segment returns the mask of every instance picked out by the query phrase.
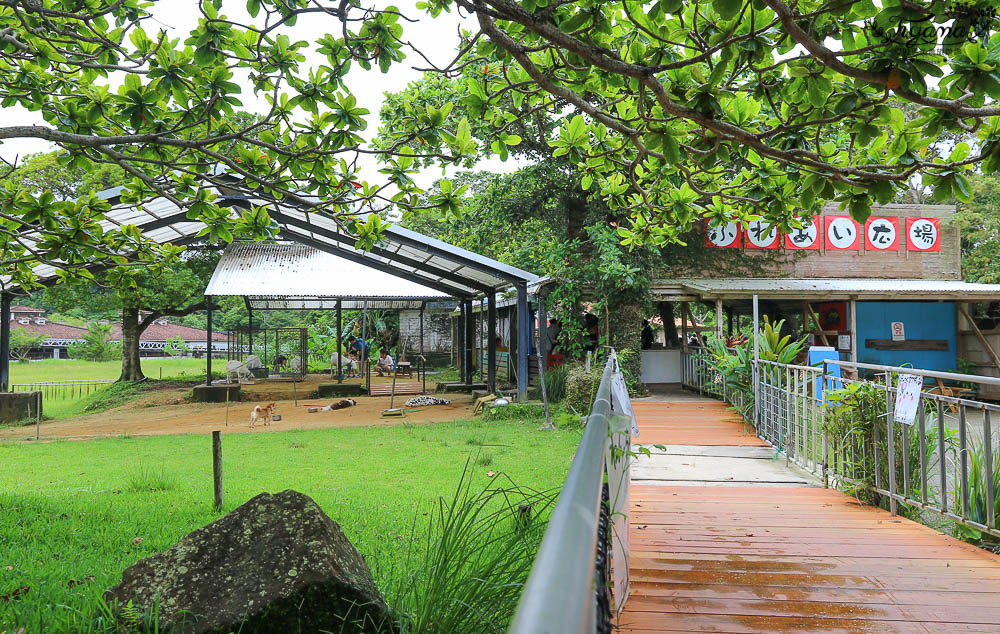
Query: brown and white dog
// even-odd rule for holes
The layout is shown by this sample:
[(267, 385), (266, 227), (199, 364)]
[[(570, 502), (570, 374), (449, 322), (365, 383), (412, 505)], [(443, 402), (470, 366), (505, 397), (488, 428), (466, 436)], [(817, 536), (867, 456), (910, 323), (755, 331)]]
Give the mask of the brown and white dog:
[(330, 404), (322, 408), (321, 407), (322, 411), (329, 411), (342, 409), (356, 405), (356, 401), (352, 399), (348, 398)]
[(254, 428), (259, 418), (263, 418), (262, 424), (267, 425), (271, 425), (272, 415), (276, 407), (275, 403), (273, 402), (265, 406), (256, 405), (251, 412), (249, 428)]

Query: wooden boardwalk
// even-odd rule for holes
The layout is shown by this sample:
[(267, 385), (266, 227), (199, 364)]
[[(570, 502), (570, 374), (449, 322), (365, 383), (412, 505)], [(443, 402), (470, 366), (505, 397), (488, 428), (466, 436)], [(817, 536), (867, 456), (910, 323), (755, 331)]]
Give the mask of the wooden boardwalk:
[[(1000, 557), (916, 523), (864, 505), (837, 491), (815, 487), (703, 486), (667, 486), (643, 483), (631, 485), (630, 567), (631, 593), (619, 621), (620, 632), (1000, 632)], [(732, 425), (725, 410), (706, 402), (699, 410), (690, 404), (636, 403), (642, 442), (678, 445), (680, 439), (704, 438), (704, 442), (724, 446), (744, 444), (742, 424)], [(720, 434), (712, 439), (705, 430)]]
[(706, 401), (660, 402), (652, 401), (637, 401), (632, 404), (640, 430), (639, 442), (643, 444), (714, 446), (768, 446), (765, 442), (753, 434), (753, 430), (744, 424), (738, 414), (729, 409), (724, 402), (704, 400)]

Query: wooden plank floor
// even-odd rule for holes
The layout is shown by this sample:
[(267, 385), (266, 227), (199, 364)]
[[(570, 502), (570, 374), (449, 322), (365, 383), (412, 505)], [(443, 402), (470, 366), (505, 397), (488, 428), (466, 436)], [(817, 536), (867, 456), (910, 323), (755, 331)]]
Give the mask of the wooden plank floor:
[[(631, 593), (619, 621), (620, 632), (1000, 632), (1000, 557), (916, 523), (864, 505), (836, 491), (822, 488), (675, 486), (633, 483), (631, 490), (630, 561)], [(652, 410), (641, 407), (641, 442), (658, 426), (668, 440), (677, 437), (671, 426), (655, 420)], [(726, 411), (715, 410), (724, 419)]]
[(766, 446), (765, 442), (756, 436), (744, 424), (737, 413), (730, 411), (725, 403), (706, 399), (705, 401), (685, 401), (681, 402), (635, 401), (632, 405), (640, 430), (639, 444), (647, 444), (721, 446)]

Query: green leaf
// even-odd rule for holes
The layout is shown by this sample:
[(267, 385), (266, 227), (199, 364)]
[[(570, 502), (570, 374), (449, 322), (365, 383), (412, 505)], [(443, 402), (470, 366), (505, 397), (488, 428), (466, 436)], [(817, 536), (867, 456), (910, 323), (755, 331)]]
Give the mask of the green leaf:
[(712, 0), (712, 5), (716, 12), (725, 20), (730, 20), (738, 16), (743, 5), (743, 0)]

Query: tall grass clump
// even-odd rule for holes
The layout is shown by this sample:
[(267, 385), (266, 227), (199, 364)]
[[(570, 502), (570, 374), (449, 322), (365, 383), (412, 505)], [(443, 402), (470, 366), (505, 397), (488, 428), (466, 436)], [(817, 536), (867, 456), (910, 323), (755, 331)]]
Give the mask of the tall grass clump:
[(157, 469), (147, 466), (143, 466), (137, 471), (130, 474), (125, 489), (130, 493), (168, 491), (176, 489), (179, 483), (178, 478), (175, 474), (162, 468)]
[(421, 536), (416, 526), (403, 571), (394, 575), (396, 584), (389, 594), (394, 597), (392, 604), (402, 634), (425, 634), (440, 632), (455, 634), (505, 633), (514, 614), (546, 526), (545, 520), (556, 497), (556, 492), (538, 492), (517, 487), (502, 475), (493, 478), (482, 491), (473, 491), (468, 463), (458, 488), (450, 501), (442, 498)]
[(567, 388), (566, 390), (568, 371), (568, 367), (564, 364), (551, 369), (546, 370), (544, 377), (546, 391), (546, 395), (550, 402), (561, 402), (566, 396)]

